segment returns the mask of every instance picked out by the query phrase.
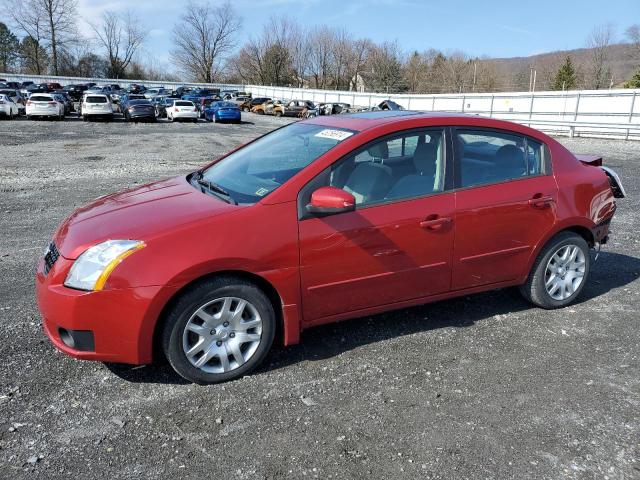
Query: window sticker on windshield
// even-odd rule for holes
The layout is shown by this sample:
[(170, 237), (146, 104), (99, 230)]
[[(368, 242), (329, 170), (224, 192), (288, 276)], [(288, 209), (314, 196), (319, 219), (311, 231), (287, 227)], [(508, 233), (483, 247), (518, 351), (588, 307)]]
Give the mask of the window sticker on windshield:
[(342, 141), (347, 138), (353, 135), (354, 133), (340, 130), (329, 129), (325, 129), (314, 135), (316, 136), (314, 137), (333, 139), (333, 140)]
[(261, 197), (265, 195), (269, 192), (269, 190), (263, 187), (263, 188), (258, 189), (254, 194)]

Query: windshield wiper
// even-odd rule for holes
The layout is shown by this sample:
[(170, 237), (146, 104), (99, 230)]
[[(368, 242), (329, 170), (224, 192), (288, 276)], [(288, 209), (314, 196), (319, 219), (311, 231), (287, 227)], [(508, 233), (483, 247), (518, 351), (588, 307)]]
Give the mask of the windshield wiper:
[(196, 180), (198, 184), (206, 188), (228, 203), (235, 205), (238, 205), (238, 202), (232, 197), (230, 193), (220, 186), (210, 181), (199, 178), (196, 173)]

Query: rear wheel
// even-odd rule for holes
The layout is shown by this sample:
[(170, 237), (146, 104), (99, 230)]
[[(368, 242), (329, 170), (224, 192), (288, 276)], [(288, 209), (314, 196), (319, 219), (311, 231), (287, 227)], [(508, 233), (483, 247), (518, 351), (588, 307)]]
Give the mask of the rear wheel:
[(270, 301), (260, 289), (251, 283), (239, 278), (223, 277), (204, 281), (190, 290), (179, 299), (168, 314), (162, 336), (163, 350), (170, 364), (185, 379), (201, 384), (217, 383), (237, 378), (248, 373), (261, 363), (271, 347), (275, 334), (275, 314)]
[(572, 232), (562, 232), (550, 240), (537, 257), (526, 283), (520, 286), (520, 291), (527, 300), (542, 308), (551, 309), (563, 307), (573, 302), (579, 295), (586, 283), (590, 269), (590, 257), (588, 244), (581, 236)]
[(280, 111), (276, 111), (275, 114), (276, 117), (280, 117), (282, 116), (282, 112)]

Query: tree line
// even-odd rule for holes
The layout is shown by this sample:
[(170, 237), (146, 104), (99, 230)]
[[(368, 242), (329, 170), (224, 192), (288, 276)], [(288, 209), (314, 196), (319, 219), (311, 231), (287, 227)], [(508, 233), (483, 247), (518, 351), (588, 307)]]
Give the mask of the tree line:
[[(89, 24), (91, 35), (85, 39), (79, 32), (78, 0), (0, 0), (8, 25), (0, 21), (0, 71), (42, 75), (147, 79), (173, 81), (185, 80), (208, 83), (220, 82), (382, 92), (435, 93), (490, 92), (536, 89), (541, 90), (587, 88), (600, 89), (618, 85), (611, 72), (611, 47), (615, 42), (615, 30), (610, 24), (594, 28), (587, 37), (588, 56), (577, 62), (570, 57), (550, 56), (535, 61), (535, 65), (507, 63), (498, 59), (472, 57), (461, 51), (444, 52), (433, 49), (405, 52), (397, 41), (374, 42), (370, 39), (355, 37), (345, 29), (319, 25), (311, 28), (287, 17), (272, 17), (265, 22), (261, 31), (254, 33), (242, 44), (237, 43), (242, 33), (242, 19), (231, 4), (189, 3), (175, 23), (170, 56), (173, 70), (142, 59), (141, 53), (150, 32), (134, 13), (106, 11)], [(640, 65), (640, 25), (632, 25), (625, 32), (626, 43), (636, 65)], [(630, 87), (640, 87), (640, 70), (624, 84)]]

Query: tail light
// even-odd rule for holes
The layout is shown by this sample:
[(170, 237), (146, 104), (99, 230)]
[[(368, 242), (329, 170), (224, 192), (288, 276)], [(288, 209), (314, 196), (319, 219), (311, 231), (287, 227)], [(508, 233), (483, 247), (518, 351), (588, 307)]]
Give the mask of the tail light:
[(194, 110), (192, 111), (197, 112), (198, 110), (198, 109), (194, 107)]
[(175, 107), (174, 110), (175, 112), (179, 112), (179, 108), (177, 107)]
[(27, 100), (26, 105), (31, 105), (34, 103), (32, 101), (28, 101)]
[(55, 101), (51, 101), (47, 103), (50, 105), (54, 105), (55, 107), (56, 103)]

